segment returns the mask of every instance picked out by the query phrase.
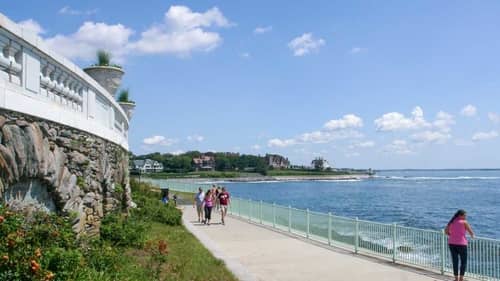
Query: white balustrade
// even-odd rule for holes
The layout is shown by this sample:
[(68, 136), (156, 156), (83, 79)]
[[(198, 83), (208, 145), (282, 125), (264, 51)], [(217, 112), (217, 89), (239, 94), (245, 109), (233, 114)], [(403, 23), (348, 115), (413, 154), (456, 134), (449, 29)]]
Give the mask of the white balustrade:
[(128, 131), (129, 121), (124, 111), (109, 93), (99, 84), (73, 63), (55, 53), (44, 45), (43, 40), (9, 20), (4, 15), (0, 14), (0, 108), (16, 111), (56, 122), (83, 130), (118, 144), (128, 150)]

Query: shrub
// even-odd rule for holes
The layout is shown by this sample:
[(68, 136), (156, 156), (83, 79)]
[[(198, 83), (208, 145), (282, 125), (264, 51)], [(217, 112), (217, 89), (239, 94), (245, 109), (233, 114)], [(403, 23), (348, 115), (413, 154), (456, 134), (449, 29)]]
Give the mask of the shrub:
[(113, 64), (111, 64), (111, 59), (112, 55), (110, 53), (103, 50), (98, 50), (97, 53), (97, 63), (94, 65), (99, 66), (111, 66), (119, 68), (123, 68), (119, 65)]
[(146, 232), (150, 227), (147, 223), (132, 216), (131, 217), (121, 214), (113, 213), (115, 214), (109, 214), (102, 219), (100, 231), (102, 239), (110, 242), (114, 246), (127, 247), (125, 246), (140, 247), (144, 245)]
[(57, 280), (64, 280), (73, 279), (76, 269), (80, 268), (84, 263), (83, 255), (79, 249), (67, 249), (55, 247), (50, 247), (43, 255), (42, 261), (42, 265), (52, 272), (56, 273)]
[[(76, 246), (74, 234), (72, 233), (68, 218), (45, 214), (45, 213), (24, 214), (12, 212), (4, 208), (0, 208), (0, 259), (0, 280), (51, 280), (58, 276), (70, 276), (74, 270), (75, 266), (81, 262), (81, 257)], [(66, 280), (62, 277), (58, 280)]]
[(118, 97), (118, 101), (120, 102), (135, 103), (129, 99), (129, 89), (123, 89), (119, 92)]
[(111, 54), (103, 50), (98, 50), (97, 52), (97, 56), (98, 62), (96, 63), (100, 66), (109, 66), (110, 64)]
[[(137, 217), (144, 221), (148, 221), (161, 223), (174, 226), (181, 224), (182, 213), (171, 203), (165, 204), (159, 200), (159, 198), (150, 197), (138, 194), (134, 194), (133, 198), (138, 207), (135, 209), (133, 209), (131, 213), (133, 217)], [(156, 197), (160, 196), (156, 193)]]

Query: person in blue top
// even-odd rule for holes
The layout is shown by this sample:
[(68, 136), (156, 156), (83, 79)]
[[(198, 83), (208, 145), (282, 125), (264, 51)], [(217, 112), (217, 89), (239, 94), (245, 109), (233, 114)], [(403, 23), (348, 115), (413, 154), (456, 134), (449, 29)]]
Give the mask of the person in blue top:
[(163, 190), (162, 191), (162, 196), (161, 201), (165, 204), (167, 204), (169, 200), (169, 189), (167, 188)]

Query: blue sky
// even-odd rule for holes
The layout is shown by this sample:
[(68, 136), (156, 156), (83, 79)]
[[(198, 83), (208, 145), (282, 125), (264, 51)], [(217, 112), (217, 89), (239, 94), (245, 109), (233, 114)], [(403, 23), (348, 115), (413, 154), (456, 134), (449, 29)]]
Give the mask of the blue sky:
[(34, 29), (55, 49), (81, 66), (92, 63), (96, 48), (107, 48), (126, 69), (123, 85), (129, 88), (137, 106), (130, 128), (130, 145), (134, 153), (200, 151), (236, 151), (255, 154), (278, 153), (288, 156), (294, 164), (308, 164), (314, 157), (323, 156), (337, 167), (382, 168), (485, 168), (500, 167), (500, 70), (499, 1), (489, 1), (278, 1), (6, 1), (0, 11), (10, 18)]

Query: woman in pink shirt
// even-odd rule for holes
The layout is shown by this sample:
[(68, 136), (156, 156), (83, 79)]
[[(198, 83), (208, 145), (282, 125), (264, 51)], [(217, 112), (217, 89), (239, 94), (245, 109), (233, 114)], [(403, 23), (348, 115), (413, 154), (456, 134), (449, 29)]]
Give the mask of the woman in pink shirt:
[(205, 218), (206, 219), (202, 222), (208, 225), (210, 225), (211, 215), (212, 209), (214, 205), (214, 195), (213, 195), (211, 190), (208, 190), (205, 195), (203, 202), (204, 208)]
[[(467, 261), (467, 246), (468, 242), (466, 236), (467, 231), (471, 237), (474, 238), (474, 234), (471, 227), (466, 220), (466, 212), (463, 210), (458, 210), (448, 223), (446, 227), (445, 232), (449, 237), (448, 242), (451, 254), (453, 266), (453, 272), (455, 277), (455, 281), (463, 281), (465, 273)], [(460, 278), (459, 275), (459, 265), (458, 267), (459, 260), (460, 256)]]

